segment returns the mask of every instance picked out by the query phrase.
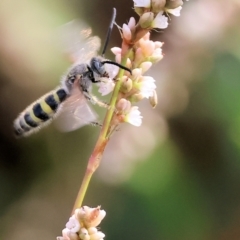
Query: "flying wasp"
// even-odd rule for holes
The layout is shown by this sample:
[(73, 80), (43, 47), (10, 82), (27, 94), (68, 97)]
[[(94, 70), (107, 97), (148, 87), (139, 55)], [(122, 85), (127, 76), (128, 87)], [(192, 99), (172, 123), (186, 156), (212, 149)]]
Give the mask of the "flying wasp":
[[(66, 75), (62, 79), (60, 85), (54, 90), (43, 96), (25, 109), (14, 122), (14, 132), (17, 137), (27, 136), (37, 131), (48, 124), (57, 117), (60, 128), (65, 131), (71, 131), (87, 124), (100, 125), (96, 121), (97, 116), (87, 103), (89, 101), (102, 107), (107, 107), (107, 104), (99, 100), (91, 94), (92, 83), (97, 83), (101, 82), (103, 78), (113, 78), (114, 73), (109, 66), (113, 66), (124, 69), (127, 71), (131, 72), (131, 70), (113, 61), (107, 60), (102, 57), (94, 57), (100, 46), (100, 41), (96, 41), (96, 37), (87, 38), (84, 48), (80, 49), (80, 54), (78, 53), (77, 61), (70, 69)], [(104, 56), (116, 16), (116, 10), (113, 8), (113, 14), (102, 53), (102, 56)]]

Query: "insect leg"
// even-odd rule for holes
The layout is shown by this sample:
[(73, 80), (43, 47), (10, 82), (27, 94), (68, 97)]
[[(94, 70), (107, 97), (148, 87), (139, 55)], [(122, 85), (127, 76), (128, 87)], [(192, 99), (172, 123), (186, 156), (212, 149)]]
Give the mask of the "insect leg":
[(106, 103), (100, 100), (95, 96), (91, 95), (87, 90), (84, 90), (83, 93), (86, 99), (92, 103), (92, 104), (96, 104), (101, 107), (108, 108), (109, 108), (109, 104)]
[(92, 122), (90, 123), (93, 127), (94, 126), (102, 127), (102, 124), (98, 122)]

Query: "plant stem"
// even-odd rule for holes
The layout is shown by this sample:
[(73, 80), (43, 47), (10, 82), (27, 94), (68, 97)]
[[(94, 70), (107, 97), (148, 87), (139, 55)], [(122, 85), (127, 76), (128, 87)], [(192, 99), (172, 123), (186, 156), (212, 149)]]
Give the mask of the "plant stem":
[(99, 138), (91, 155), (89, 159), (86, 171), (80, 188), (76, 199), (74, 205), (72, 212), (72, 214), (73, 214), (76, 208), (80, 208), (82, 205), (83, 200), (85, 196), (90, 181), (93, 174), (98, 167), (100, 163), (102, 156), (103, 152), (108, 141), (106, 140), (102, 140), (101, 133), (99, 137)]
[[(103, 153), (107, 144), (109, 140), (108, 138), (108, 134), (111, 128), (111, 122), (115, 109), (115, 107), (121, 85), (121, 80), (117, 81), (111, 98), (110, 105), (105, 117), (103, 124), (103, 126), (99, 135), (97, 142), (91, 155), (89, 159), (86, 171), (80, 188), (73, 208), (72, 213), (73, 214), (76, 208), (80, 208), (81, 206), (90, 182), (92, 176), (98, 167), (101, 161)], [(126, 54), (121, 63), (121, 65), (125, 66), (127, 61), (128, 54)], [(122, 78), (124, 74), (124, 70), (120, 69), (118, 76), (118, 80)]]

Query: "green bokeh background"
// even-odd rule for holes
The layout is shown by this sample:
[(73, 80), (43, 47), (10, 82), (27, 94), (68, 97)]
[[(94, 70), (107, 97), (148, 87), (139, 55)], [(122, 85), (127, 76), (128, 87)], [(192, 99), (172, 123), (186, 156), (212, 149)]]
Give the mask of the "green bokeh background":
[[(186, 106), (174, 114), (164, 116), (163, 103), (155, 110), (168, 121), (168, 136), (162, 141), (156, 141), (154, 149), (145, 160), (136, 163), (131, 175), (127, 181), (113, 185), (103, 181), (96, 175), (93, 179), (83, 204), (91, 206), (100, 205), (107, 211), (107, 215), (101, 225), (101, 229), (106, 235), (106, 239), (197, 240), (209, 240), (240, 239), (240, 29), (240, 1), (229, 1), (206, 0), (185, 2), (181, 18), (173, 18), (169, 28), (159, 34), (153, 33), (154, 40), (165, 41), (164, 50), (166, 57), (159, 63), (155, 74), (160, 76), (167, 66), (173, 77), (180, 81), (191, 78), (187, 84), (188, 100)], [(58, 84), (59, 78), (69, 64), (51, 39), (54, 31), (59, 26), (75, 18), (80, 18), (92, 27), (94, 34), (104, 39), (112, 9), (116, 7), (118, 12), (117, 21), (119, 26), (132, 16), (137, 17), (132, 8), (133, 4), (131, 0), (117, 1), (83, 1), (78, 0), (24, 1), (2, 0), (0, 4), (0, 165), (0, 239), (53, 239), (60, 234), (69, 216), (83, 176), (87, 161), (98, 135), (99, 129), (88, 126), (71, 133), (60, 133), (51, 126), (35, 135), (25, 139), (17, 140), (12, 136), (12, 122), (22, 109), (43, 94), (52, 89)], [(183, 37), (176, 40), (182, 44), (180, 51), (171, 37), (177, 32), (181, 32), (181, 28), (185, 30), (185, 38), (191, 39), (191, 33), (180, 21), (188, 13), (188, 22), (194, 22), (196, 12), (200, 11), (198, 4), (211, 9), (209, 19), (213, 18), (223, 22), (221, 34), (215, 35), (214, 39), (207, 35), (202, 36), (202, 40), (192, 40), (190, 45)], [(121, 44), (118, 32), (115, 28), (109, 48)], [(225, 12), (231, 8), (234, 14), (230, 18), (220, 12)], [(179, 57), (179, 67), (174, 66), (175, 54)], [(161, 128), (155, 128), (155, 135), (161, 135)], [(196, 24), (194, 32), (201, 32), (200, 26)], [(177, 110), (178, 101), (171, 103)], [(169, 95), (177, 94), (178, 87)], [(186, 51), (192, 60), (186, 59)], [(108, 50), (108, 58), (113, 57)], [(208, 28), (207, 20), (203, 27)], [(119, 138), (116, 133), (113, 138)]]

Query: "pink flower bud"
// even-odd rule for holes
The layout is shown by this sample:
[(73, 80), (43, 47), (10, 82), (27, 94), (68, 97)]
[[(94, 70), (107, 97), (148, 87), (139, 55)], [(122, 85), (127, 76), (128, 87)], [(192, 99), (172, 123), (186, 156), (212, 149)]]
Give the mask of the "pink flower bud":
[(167, 0), (166, 3), (165, 7), (169, 9), (174, 9), (178, 7), (183, 5), (183, 1), (181, 0)]
[(132, 89), (132, 84), (133, 86), (132, 81), (132, 80), (126, 76), (123, 76), (122, 80), (121, 91), (121, 92), (126, 93), (130, 92)]
[(130, 108), (131, 108), (131, 104), (130, 101), (127, 100), (123, 98), (119, 100), (116, 106), (117, 109), (121, 112), (129, 112)]
[(152, 63), (148, 61), (147, 61), (145, 62), (144, 62), (140, 64), (140, 68), (142, 69), (142, 73), (144, 73), (150, 69), (152, 65)]
[(84, 225), (84, 226), (89, 227), (94, 227), (98, 226), (104, 217), (105, 217), (106, 213), (104, 210), (100, 210), (100, 206), (96, 208), (91, 208), (87, 206), (83, 206), (77, 213), (77, 216)]
[(153, 23), (154, 17), (154, 13), (150, 12), (148, 12), (144, 13), (140, 18), (139, 21), (139, 25), (143, 28), (151, 28), (151, 27)]
[(104, 238), (105, 236), (105, 234), (100, 231), (97, 232), (90, 235), (91, 240), (99, 240)]
[(131, 17), (128, 23), (128, 27), (129, 27), (131, 31), (135, 30), (136, 25), (136, 21), (134, 17)]
[(149, 97), (149, 101), (152, 107), (155, 108), (156, 107), (158, 103), (158, 99), (156, 91), (154, 89), (153, 94), (153, 95)]
[(141, 39), (139, 42), (140, 46), (141, 46), (142, 52), (145, 57), (151, 56), (154, 50), (155, 46), (153, 41), (149, 40), (145, 40), (145, 41)]
[(163, 11), (164, 7), (166, 3), (166, 0), (151, 0), (152, 11), (155, 13), (157, 13), (161, 11)]
[(123, 34), (123, 38), (128, 41), (130, 41), (132, 37), (132, 34), (130, 29), (128, 25), (127, 24), (123, 24), (122, 32)]
[(115, 57), (115, 61), (118, 63), (121, 63), (121, 54), (117, 54)]
[(121, 54), (122, 50), (122, 49), (118, 47), (115, 47), (111, 48), (111, 50), (114, 55)]

